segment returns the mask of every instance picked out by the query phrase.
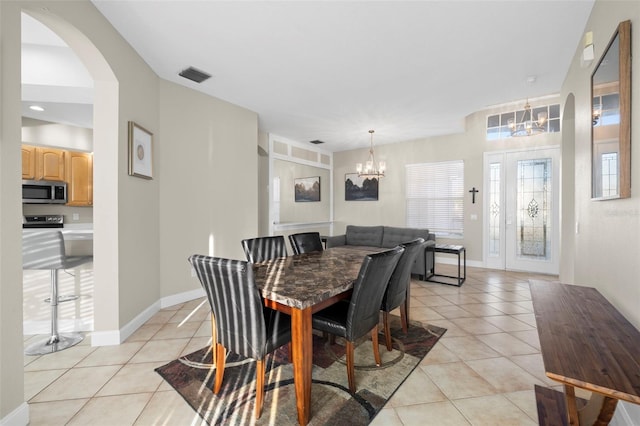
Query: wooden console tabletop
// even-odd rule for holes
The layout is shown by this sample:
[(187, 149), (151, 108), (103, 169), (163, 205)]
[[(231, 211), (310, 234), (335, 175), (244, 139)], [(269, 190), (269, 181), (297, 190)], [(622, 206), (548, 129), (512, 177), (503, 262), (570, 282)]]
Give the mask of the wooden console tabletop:
[[(547, 376), (564, 384), (568, 421), (569, 425), (592, 424), (609, 424), (618, 400), (640, 404), (640, 332), (625, 318), (595, 288), (531, 280), (530, 287), (543, 359)], [(591, 399), (584, 408), (578, 410), (575, 397), (575, 387), (593, 392)]]

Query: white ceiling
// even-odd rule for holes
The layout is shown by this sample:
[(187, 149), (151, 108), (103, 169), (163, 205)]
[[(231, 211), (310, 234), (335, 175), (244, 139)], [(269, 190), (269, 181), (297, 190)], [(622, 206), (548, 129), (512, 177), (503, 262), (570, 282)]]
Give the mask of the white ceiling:
[[(368, 129), (375, 129), (374, 144), (382, 144), (464, 131), (464, 116), (490, 106), (558, 93), (576, 49), (580, 43), (594, 0), (428, 1), (191, 1), (91, 0), (94, 4), (160, 77), (258, 112), (261, 130), (301, 142), (319, 139), (326, 142), (322, 147), (332, 152), (369, 145)], [(213, 75), (201, 85), (179, 77), (178, 72), (190, 65)], [(536, 84), (526, 84), (529, 76), (536, 76)]]

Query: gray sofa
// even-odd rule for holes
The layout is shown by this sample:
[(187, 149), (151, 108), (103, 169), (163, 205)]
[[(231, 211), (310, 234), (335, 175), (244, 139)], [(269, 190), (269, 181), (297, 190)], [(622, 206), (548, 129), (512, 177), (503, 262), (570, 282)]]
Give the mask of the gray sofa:
[(347, 245), (392, 248), (402, 243), (410, 241), (417, 238), (422, 238), (429, 243), (425, 247), (424, 252), (419, 254), (412, 268), (412, 274), (418, 275), (421, 280), (426, 279), (433, 270), (434, 260), (434, 252), (427, 249), (428, 245), (435, 245), (435, 234), (429, 233), (428, 229), (408, 228), (385, 226), (363, 226), (347, 225), (345, 234), (326, 237), (326, 248)]

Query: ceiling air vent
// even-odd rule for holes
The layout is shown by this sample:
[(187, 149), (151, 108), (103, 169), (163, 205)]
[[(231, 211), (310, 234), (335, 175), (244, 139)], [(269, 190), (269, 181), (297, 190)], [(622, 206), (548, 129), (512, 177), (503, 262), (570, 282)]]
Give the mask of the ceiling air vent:
[(319, 144), (323, 144), (324, 142), (320, 140), (314, 140), (310, 141), (310, 143), (318, 145)]
[(193, 67), (189, 67), (181, 71), (179, 75), (183, 77), (193, 81), (197, 83), (201, 83), (211, 77), (211, 75), (197, 69)]

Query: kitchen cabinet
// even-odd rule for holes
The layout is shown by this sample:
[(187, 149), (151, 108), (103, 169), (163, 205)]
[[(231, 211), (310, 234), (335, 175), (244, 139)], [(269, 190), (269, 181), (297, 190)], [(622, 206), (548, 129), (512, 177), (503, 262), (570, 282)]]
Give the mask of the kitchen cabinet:
[(68, 186), (67, 191), (68, 201), (67, 206), (92, 206), (93, 202), (93, 155), (89, 153), (73, 151), (66, 151), (66, 173), (65, 180)]
[(63, 181), (65, 180), (65, 151), (58, 149), (46, 147), (36, 147), (36, 166), (37, 170), (36, 175), (36, 180)]
[(24, 145), (23, 143), (22, 148), (22, 179), (30, 180), (34, 180), (36, 175), (36, 146)]

